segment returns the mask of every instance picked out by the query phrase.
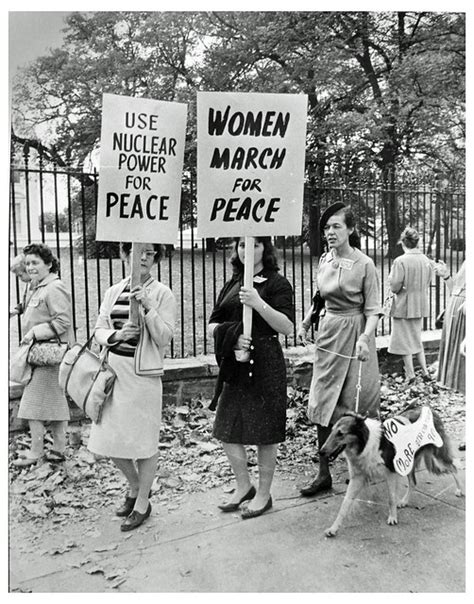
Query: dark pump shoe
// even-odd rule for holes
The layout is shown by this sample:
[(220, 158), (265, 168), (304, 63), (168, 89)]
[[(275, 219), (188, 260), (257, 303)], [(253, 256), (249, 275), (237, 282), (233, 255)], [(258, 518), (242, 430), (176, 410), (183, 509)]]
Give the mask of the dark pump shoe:
[(253, 485), (246, 494), (236, 503), (230, 503), (218, 505), (219, 509), (224, 512), (232, 512), (238, 510), (241, 504), (245, 501), (251, 500), (256, 494), (256, 490)]
[(317, 478), (309, 485), (300, 489), (300, 495), (307, 497), (315, 495), (319, 493), (324, 492), (331, 489), (332, 485), (332, 480), (330, 476), (322, 480)]
[(150, 515), (152, 508), (149, 502), (146, 512), (142, 514), (135, 510), (132, 511), (122, 524), (120, 528), (124, 532), (132, 530), (139, 527)]
[(241, 515), (242, 519), (248, 519), (260, 516), (261, 515), (267, 511), (272, 508), (272, 497), (270, 496), (266, 504), (261, 508), (256, 510), (252, 510), (248, 508), (248, 507), (243, 510), (242, 509)]
[[(115, 515), (119, 517), (128, 517), (133, 510), (136, 501), (136, 497), (131, 497), (127, 495), (125, 498), (124, 504), (116, 510)], [(149, 493), (149, 499), (152, 495), (151, 489)]]

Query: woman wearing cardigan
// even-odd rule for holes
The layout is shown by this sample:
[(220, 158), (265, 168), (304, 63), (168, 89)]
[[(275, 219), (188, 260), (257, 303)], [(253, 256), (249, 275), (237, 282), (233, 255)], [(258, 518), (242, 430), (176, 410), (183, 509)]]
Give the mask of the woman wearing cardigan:
[[(127, 531), (137, 528), (152, 513), (149, 497), (157, 465), (162, 399), (162, 382), (164, 349), (172, 339), (176, 312), (176, 304), (174, 296), (169, 288), (152, 277), (150, 272), (154, 264), (160, 260), (162, 247), (157, 244), (145, 244), (141, 253), (140, 284), (130, 291), (130, 276), (108, 289), (101, 307), (94, 334), (97, 342), (102, 346), (109, 347), (109, 363), (117, 375), (111, 399), (104, 408), (100, 423), (92, 425), (88, 447), (94, 454), (110, 457), (127, 479), (129, 491), (122, 507), (116, 511), (116, 515), (125, 518), (120, 530)], [(130, 297), (139, 301), (139, 326), (129, 322)], [(131, 244), (123, 243), (121, 247), (122, 258), (130, 269)]]
[(406, 379), (409, 384), (415, 381), (415, 374), (412, 357), (415, 353), (425, 380), (431, 379), (427, 369), (423, 345), (421, 341), (422, 319), (429, 316), (429, 287), (433, 273), (432, 262), (418, 249), (419, 234), (414, 228), (406, 227), (399, 240), (405, 253), (395, 259), (389, 275), (389, 284), (394, 297), (390, 314), (392, 318), (392, 328), (388, 350), (390, 354), (402, 355), (405, 371)]

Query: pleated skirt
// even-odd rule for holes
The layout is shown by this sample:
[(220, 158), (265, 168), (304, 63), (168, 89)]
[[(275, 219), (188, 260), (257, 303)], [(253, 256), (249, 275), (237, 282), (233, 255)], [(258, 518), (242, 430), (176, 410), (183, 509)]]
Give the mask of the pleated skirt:
[(465, 314), (459, 308), (465, 300), (465, 296), (452, 296), (446, 310), (440, 346), (438, 374), (437, 379), (446, 386), (452, 388), (461, 392), (465, 392), (465, 358), (460, 352), (460, 346), (466, 335), (466, 323)]

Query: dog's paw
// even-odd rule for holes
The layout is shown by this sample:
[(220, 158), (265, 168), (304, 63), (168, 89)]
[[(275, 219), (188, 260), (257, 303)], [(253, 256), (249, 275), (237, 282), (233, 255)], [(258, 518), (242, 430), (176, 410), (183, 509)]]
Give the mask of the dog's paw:
[(461, 489), (456, 489), (455, 492), (455, 496), (458, 497), (463, 497), (464, 495), (464, 494)]
[(332, 527), (331, 527), (325, 530), (325, 536), (329, 538), (334, 537), (337, 535), (337, 529), (335, 529)]
[(398, 520), (397, 517), (390, 515), (389, 516), (387, 519), (387, 524), (392, 526), (398, 524)]

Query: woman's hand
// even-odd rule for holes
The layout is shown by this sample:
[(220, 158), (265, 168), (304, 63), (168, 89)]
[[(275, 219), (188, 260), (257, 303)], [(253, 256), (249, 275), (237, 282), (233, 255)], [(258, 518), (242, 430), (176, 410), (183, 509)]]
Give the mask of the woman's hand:
[(249, 349), (251, 342), (251, 337), (243, 334), (241, 334), (238, 338), (235, 348), (237, 350), (249, 350)]
[(125, 323), (121, 329), (116, 331), (114, 337), (115, 342), (121, 341), (125, 341), (134, 340), (138, 339), (140, 335), (140, 328), (132, 323)]
[(24, 335), (21, 341), (21, 344), (28, 344), (32, 343), (35, 337), (34, 332), (31, 328), (25, 335)]
[(305, 326), (301, 323), (298, 330), (296, 335), (297, 339), (297, 343), (298, 343), (304, 346), (307, 344), (307, 330)]
[(241, 303), (246, 304), (252, 308), (256, 309), (264, 303), (262, 299), (255, 288), (251, 288), (241, 287), (239, 294), (239, 298)]
[(447, 278), (450, 274), (449, 270), (445, 262), (441, 260), (437, 260), (439, 261), (433, 263), (433, 268), (436, 274), (442, 278)]
[(152, 306), (152, 301), (147, 292), (145, 287), (141, 285), (138, 285), (131, 290), (131, 295), (138, 301), (139, 301), (146, 311), (150, 310)]
[(356, 344), (356, 355), (357, 359), (364, 362), (368, 360), (369, 356), (369, 349), (368, 342), (362, 335), (362, 340), (360, 336)]

